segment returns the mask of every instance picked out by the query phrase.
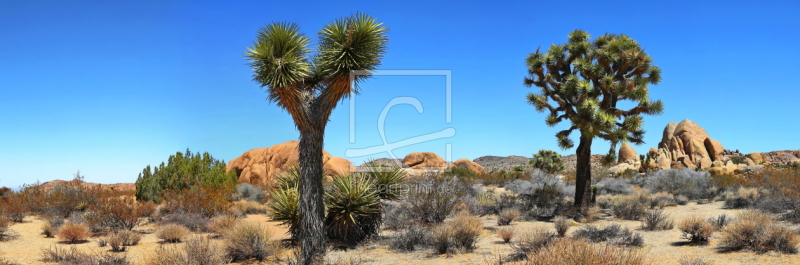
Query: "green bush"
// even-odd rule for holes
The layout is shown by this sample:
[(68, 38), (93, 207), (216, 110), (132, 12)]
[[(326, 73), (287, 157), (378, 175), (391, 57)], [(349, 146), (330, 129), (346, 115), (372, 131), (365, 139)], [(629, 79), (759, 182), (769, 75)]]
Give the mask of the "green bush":
[(529, 164), (536, 168), (548, 173), (549, 174), (554, 174), (561, 171), (565, 169), (565, 165), (562, 161), (561, 155), (554, 151), (541, 149), (543, 150), (539, 150), (538, 154), (533, 154), (533, 159), (529, 160)]
[(200, 153), (193, 154), (187, 149), (185, 154), (180, 152), (170, 156), (166, 165), (162, 162), (159, 166), (152, 168), (148, 165), (139, 175), (136, 182), (136, 196), (138, 200), (160, 202), (162, 192), (166, 190), (183, 190), (199, 184), (210, 186), (215, 186), (230, 183), (234, 183), (238, 180), (234, 171), (226, 172), (226, 162), (215, 159), (207, 153), (200, 154)]
[(327, 214), (325, 222), (329, 237), (331, 240), (349, 244), (355, 244), (379, 232), (382, 221), (382, 209), (377, 189), (373, 189), (374, 182), (366, 178), (358, 178), (353, 175), (346, 175), (348, 176), (338, 177), (333, 180), (325, 195), (325, 203), (327, 210)]

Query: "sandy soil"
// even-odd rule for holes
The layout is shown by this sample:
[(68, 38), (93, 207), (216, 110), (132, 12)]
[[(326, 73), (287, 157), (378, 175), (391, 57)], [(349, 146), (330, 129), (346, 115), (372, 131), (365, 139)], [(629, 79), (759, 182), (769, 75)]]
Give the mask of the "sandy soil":
[[(353, 250), (343, 251), (329, 251), (328, 260), (341, 262), (360, 261), (365, 264), (496, 264), (497, 260), (512, 254), (514, 250), (507, 244), (503, 244), (496, 234), (498, 227), (494, 216), (487, 216), (483, 218), (485, 228), (477, 244), (477, 248), (471, 253), (447, 255), (435, 255), (432, 250), (423, 250), (405, 253), (387, 249), (388, 240), (395, 234), (391, 231), (384, 231), (381, 235), (381, 239), (368, 243)], [(614, 223), (618, 223), (634, 230), (643, 236), (645, 244), (644, 250), (649, 261), (653, 264), (678, 264), (682, 257), (701, 257), (716, 264), (800, 264), (800, 256), (775, 253), (758, 254), (749, 252), (720, 253), (717, 247), (718, 233), (713, 236), (710, 244), (705, 246), (690, 246), (682, 244), (681, 232), (677, 229), (651, 232), (640, 230), (640, 222), (606, 219), (593, 223), (601, 227)], [(23, 223), (14, 224), (11, 228), (18, 235), (16, 239), (0, 242), (0, 256), (21, 264), (48, 264), (41, 261), (43, 249), (53, 246), (71, 246), (58, 242), (58, 238), (46, 238), (39, 233), (42, 221), (35, 217), (27, 217)], [(684, 206), (668, 207), (664, 209), (676, 222), (693, 215), (709, 217), (725, 214), (735, 216), (740, 210), (721, 209), (722, 202), (700, 205), (692, 203)], [(141, 264), (160, 244), (152, 233), (156, 227), (152, 225), (144, 225), (133, 230), (143, 233), (143, 237), (138, 246), (129, 247), (125, 254), (136, 264)], [(286, 238), (286, 228), (269, 221), (264, 215), (249, 215), (246, 220), (268, 224), (276, 238)], [(96, 252), (110, 251), (109, 247), (102, 248), (97, 246), (95, 237), (88, 242), (72, 245), (85, 252)], [(537, 221), (522, 221), (511, 224), (519, 230), (529, 229), (536, 226), (552, 227), (552, 223)], [(575, 230), (578, 226), (574, 226), (568, 233)]]

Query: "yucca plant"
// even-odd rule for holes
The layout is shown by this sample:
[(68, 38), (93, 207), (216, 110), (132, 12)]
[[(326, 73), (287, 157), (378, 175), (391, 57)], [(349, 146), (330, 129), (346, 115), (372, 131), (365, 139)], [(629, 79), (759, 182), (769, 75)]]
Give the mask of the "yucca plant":
[(295, 164), (293, 165), (289, 165), (284, 167), (282, 172), (276, 175), (274, 181), (274, 188), (280, 190), (297, 189), (299, 184), (300, 176), (299, 167)]
[(405, 191), (401, 185), (405, 180), (407, 173), (403, 170), (395, 166), (389, 166), (369, 161), (366, 168), (368, 170), (362, 175), (373, 182), (374, 187), (377, 191), (380, 199), (391, 200), (399, 200), (405, 193)]
[(271, 199), (268, 203), (268, 206), (271, 210), (271, 221), (278, 221), (282, 222), (282, 225), (288, 225), (288, 231), (291, 235), (293, 239), (296, 239), (299, 222), (298, 203), (299, 205), (299, 195), (296, 187), (292, 189), (278, 189), (273, 191)]
[(329, 239), (347, 244), (355, 244), (378, 232), (382, 221), (382, 217), (380, 199), (377, 190), (372, 189), (373, 181), (368, 178), (360, 178), (353, 175), (346, 175), (333, 180), (325, 197), (325, 202), (327, 209), (327, 215), (325, 220), (325, 224), (328, 232)]

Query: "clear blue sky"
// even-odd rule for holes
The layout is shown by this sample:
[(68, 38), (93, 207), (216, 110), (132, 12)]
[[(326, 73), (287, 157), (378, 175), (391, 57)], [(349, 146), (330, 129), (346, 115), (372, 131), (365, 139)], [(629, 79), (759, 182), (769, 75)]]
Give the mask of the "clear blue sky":
[[(523, 98), (531, 89), (523, 87), (524, 58), (538, 47), (565, 42), (568, 32), (581, 28), (596, 36), (606, 33), (626, 33), (639, 42), (663, 70), (663, 83), (651, 87), (651, 98), (664, 100), (665, 111), (661, 116), (646, 116), (646, 144), (634, 147), (640, 152), (657, 145), (665, 124), (691, 118), (727, 148), (745, 152), (799, 149), (798, 126), (800, 88), (795, 79), (800, 71), (800, 1), (671, 1), (589, 2), (527, 1), (500, 4), (495, 2), (375, 1), (346, 3), (339, 1), (236, 1), (232, 3), (189, 1), (1, 1), (0, 10), (0, 186), (16, 187), (24, 183), (70, 178), (79, 169), (93, 183), (133, 182), (143, 167), (166, 160), (170, 154), (190, 148), (228, 161), (248, 150), (299, 138), (289, 115), (267, 100), (263, 89), (251, 80), (251, 73), (242, 54), (262, 25), (275, 21), (295, 21), (311, 37), (328, 21), (360, 11), (373, 15), (390, 28), (389, 50), (380, 69), (435, 69), (452, 71), (452, 123), (445, 123), (445, 78), (440, 76), (380, 76), (365, 83), (356, 101), (356, 143), (350, 144), (350, 101), (343, 101), (332, 116), (326, 132), (325, 149), (342, 158), (348, 148), (362, 148), (383, 143), (377, 131), (377, 119), (384, 106), (396, 96), (417, 97), (425, 109), (420, 115), (409, 105), (393, 107), (384, 123), (388, 143), (448, 128), (455, 128), (456, 136), (395, 149), (394, 154), (402, 157), (412, 151), (431, 151), (445, 156), (445, 143), (451, 143), (453, 159), (486, 156), (530, 155), (540, 149), (559, 150), (553, 134), (569, 125), (563, 124), (551, 129)], [(592, 152), (604, 153), (609, 145), (596, 139)], [(366, 157), (350, 157), (358, 165)], [(385, 153), (370, 156), (374, 158), (389, 156)]]

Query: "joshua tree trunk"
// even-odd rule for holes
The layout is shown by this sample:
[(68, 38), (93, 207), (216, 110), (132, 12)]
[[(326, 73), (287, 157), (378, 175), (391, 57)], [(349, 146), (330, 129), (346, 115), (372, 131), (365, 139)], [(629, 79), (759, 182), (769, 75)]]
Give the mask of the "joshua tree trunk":
[(309, 129), (301, 132), (299, 147), (299, 165), (300, 175), (299, 192), (300, 196), (299, 209), (299, 235), (301, 254), (299, 262), (305, 265), (318, 264), (322, 264), (325, 253), (325, 238), (324, 222), (323, 187), (322, 183), (323, 171), (323, 155), (324, 127), (314, 123)]
[(574, 206), (581, 212), (585, 213), (588, 208), (591, 204), (592, 192), (591, 187), (591, 145), (593, 139), (582, 135), (580, 139), (580, 142), (576, 151), (577, 166), (576, 175), (576, 189)]

